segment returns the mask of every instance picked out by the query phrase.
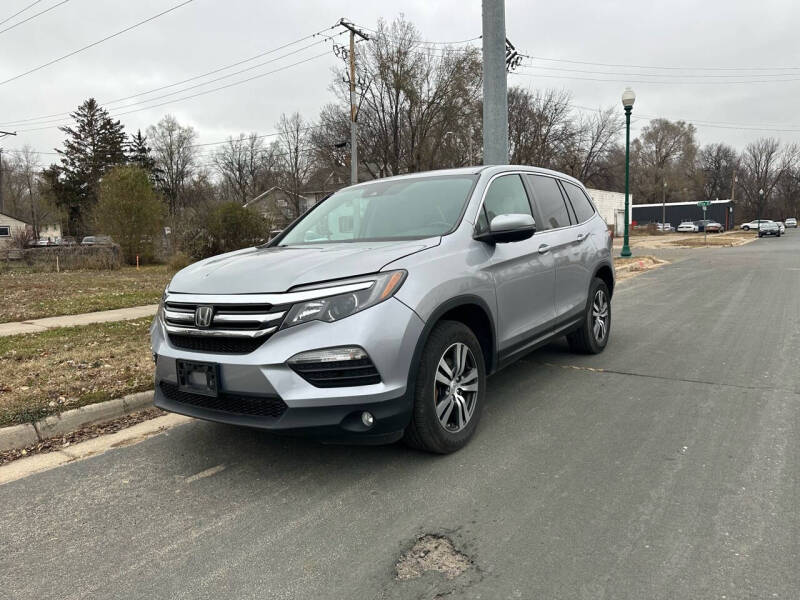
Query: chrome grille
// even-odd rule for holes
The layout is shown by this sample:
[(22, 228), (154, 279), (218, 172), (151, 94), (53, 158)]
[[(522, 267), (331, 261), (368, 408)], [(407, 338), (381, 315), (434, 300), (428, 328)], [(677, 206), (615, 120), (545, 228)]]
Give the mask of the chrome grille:
[[(225, 352), (248, 352), (254, 350), (279, 328), (288, 310), (288, 305), (274, 305), (266, 303), (253, 303), (245, 296), (213, 297), (214, 303), (204, 303), (196, 296), (191, 297), (192, 302), (184, 301), (180, 294), (171, 294), (165, 300), (163, 314), (164, 326), (173, 344), (181, 348)], [(204, 307), (211, 309), (211, 318), (206, 327), (198, 326), (197, 311)], [(191, 338), (198, 339), (199, 344), (191, 344)]]

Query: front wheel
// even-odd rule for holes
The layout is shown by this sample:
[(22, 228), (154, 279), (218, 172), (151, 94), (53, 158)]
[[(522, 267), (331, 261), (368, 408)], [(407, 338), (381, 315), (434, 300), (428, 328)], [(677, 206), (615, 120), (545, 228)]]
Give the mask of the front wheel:
[(587, 308), (581, 325), (579, 329), (567, 335), (567, 340), (572, 351), (584, 354), (597, 354), (603, 351), (607, 344), (610, 335), (611, 319), (611, 311), (610, 294), (606, 284), (601, 278), (594, 278), (590, 287)]
[(404, 440), (410, 446), (431, 452), (443, 454), (452, 453), (466, 445), (474, 433), (480, 417), (486, 385), (486, 372), (484, 358), (481, 347), (474, 333), (465, 324), (454, 321), (442, 321), (433, 328), (422, 353), (414, 391), (414, 402), (411, 422), (405, 431)]
[(748, 226), (744, 226), (741, 228), (745, 231), (749, 231), (750, 227)]

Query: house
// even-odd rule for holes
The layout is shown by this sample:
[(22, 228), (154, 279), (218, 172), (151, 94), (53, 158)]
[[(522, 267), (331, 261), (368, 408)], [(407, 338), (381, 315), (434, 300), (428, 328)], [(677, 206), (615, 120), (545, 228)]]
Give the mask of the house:
[(281, 228), (289, 224), (298, 214), (302, 214), (318, 202), (318, 197), (294, 193), (279, 186), (274, 186), (246, 203), (244, 206), (257, 211), (272, 223), (272, 227)]
[(60, 240), (62, 237), (62, 229), (60, 223), (52, 223), (48, 224), (40, 225), (39, 230), (39, 239), (47, 239), (53, 241)]
[[(593, 201), (598, 211), (609, 227), (613, 227), (614, 235), (620, 235), (624, 228), (624, 217), (625, 197), (624, 193), (603, 190), (591, 189), (586, 188)], [(632, 206), (633, 200), (633, 196), (629, 194), (629, 201)], [(629, 214), (629, 225), (632, 220), (631, 214)]]
[(19, 232), (27, 229), (31, 229), (31, 225), (25, 222), (0, 212), (0, 247), (6, 247), (11, 245), (13, 236)]

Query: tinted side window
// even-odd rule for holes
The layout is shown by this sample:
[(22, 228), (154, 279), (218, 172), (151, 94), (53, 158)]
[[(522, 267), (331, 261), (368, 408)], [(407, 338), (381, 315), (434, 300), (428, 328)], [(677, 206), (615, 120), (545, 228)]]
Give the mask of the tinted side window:
[(550, 177), (534, 175), (528, 175), (529, 181), (533, 187), (534, 197), (542, 222), (538, 224), (538, 229), (542, 230), (570, 226), (570, 220), (566, 205), (556, 180)]
[(577, 216), (579, 222), (584, 222), (593, 216), (595, 211), (589, 200), (582, 190), (573, 184), (566, 182), (562, 182), (570, 201)]
[(509, 175), (496, 178), (491, 183), (485, 196), (482, 210), (478, 217), (477, 228), (479, 233), (486, 231), (491, 220), (496, 216), (504, 214), (523, 214), (532, 215), (530, 206), (524, 186), (519, 175)]

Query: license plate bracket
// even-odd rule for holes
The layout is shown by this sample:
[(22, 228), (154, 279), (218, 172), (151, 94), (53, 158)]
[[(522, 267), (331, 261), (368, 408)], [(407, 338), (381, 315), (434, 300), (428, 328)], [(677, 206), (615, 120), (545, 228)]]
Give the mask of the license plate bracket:
[(176, 360), (176, 370), (178, 382), (178, 387), (180, 391), (213, 397), (217, 397), (219, 392), (219, 365), (215, 363), (210, 363), (180, 360)]

